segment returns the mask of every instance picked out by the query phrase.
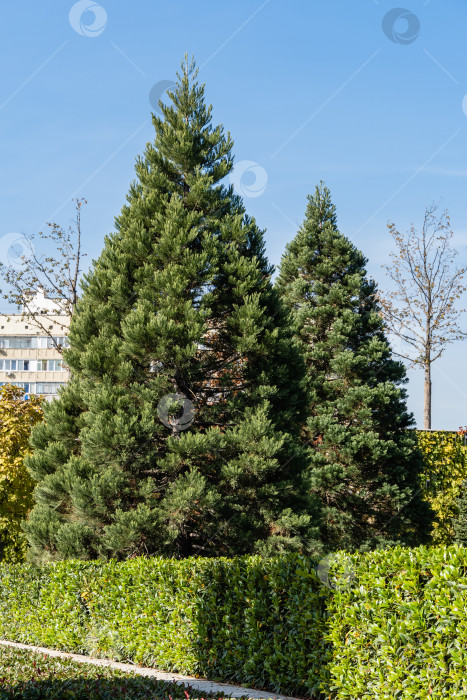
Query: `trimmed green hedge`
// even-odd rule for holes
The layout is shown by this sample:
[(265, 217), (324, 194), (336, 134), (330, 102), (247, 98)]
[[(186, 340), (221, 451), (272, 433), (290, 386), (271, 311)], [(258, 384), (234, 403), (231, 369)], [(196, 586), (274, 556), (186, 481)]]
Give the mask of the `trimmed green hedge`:
[(321, 583), (310, 560), (295, 556), (262, 561), (258, 556), (231, 560), (198, 558), (179, 561), (157, 558), (129, 560), (125, 562), (63, 562), (36, 567), (31, 565), (0, 566), (0, 638), (121, 660), (130, 660), (145, 665), (221, 680), (241, 683), (302, 696), (317, 693), (324, 652), (322, 639), (325, 628), (325, 600), (329, 592)]
[(266, 560), (258, 558), (169, 560), (156, 558), (104, 563), (64, 562), (40, 567), (5, 565), (0, 567), (0, 638), (120, 659), (225, 681), (234, 681), (298, 696), (332, 698), (386, 699), (405, 698), (457, 699), (467, 695), (467, 549), (455, 546), (447, 548), (392, 549), (361, 555), (339, 555), (330, 579), (339, 582), (337, 589), (326, 587), (326, 566), (317, 572), (312, 561), (296, 555)]
[(351, 586), (343, 588), (329, 600), (329, 616), (326, 640), (332, 644), (333, 652), (328, 667), (331, 680), (332, 698), (350, 698), (388, 700), (412, 698), (436, 700), (452, 700), (467, 697), (467, 548), (453, 546), (449, 547), (408, 549), (400, 548), (376, 552), (360, 557), (352, 557), (355, 576)]

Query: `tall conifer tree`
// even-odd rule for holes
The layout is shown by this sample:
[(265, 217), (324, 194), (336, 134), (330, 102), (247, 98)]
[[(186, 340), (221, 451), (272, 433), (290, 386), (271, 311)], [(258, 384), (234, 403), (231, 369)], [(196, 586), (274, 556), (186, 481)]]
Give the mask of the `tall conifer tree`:
[(406, 411), (405, 366), (392, 358), (390, 347), (384, 333), (375, 283), (366, 276), (366, 257), (337, 229), (336, 212), (328, 189), (321, 184), (308, 199), (305, 221), (283, 257), (276, 285), (292, 313), (295, 336), (305, 358), (309, 400), (309, 416), (303, 436), (310, 449), (310, 491), (323, 503), (322, 539), (327, 549), (364, 549), (401, 542), (414, 545), (429, 540), (430, 511), (419, 495), (419, 474), (422, 468), (421, 457), (417, 451), (412, 416)]
[[(169, 107), (160, 103), (164, 119), (152, 115), (156, 136), (136, 165), (136, 176), (113, 233), (83, 283), (83, 293), (70, 328), (71, 349), (65, 355), (73, 376), (56, 401), (46, 408), (46, 423), (34, 430), (29, 470), (38, 483), (35, 493), (36, 505), (26, 526), (33, 559), (132, 557), (143, 553), (175, 556), (231, 554), (288, 549), (313, 550), (315, 529), (302, 483), (305, 460), (293, 430), (304, 418), (303, 360), (294, 349), (286, 313), (270, 280), (272, 270), (265, 256), (263, 234), (246, 214), (241, 199), (223, 182), (232, 168), (232, 142), (221, 126), (213, 127), (194, 63), (184, 62)], [(176, 407), (183, 413), (178, 424), (173, 413)]]

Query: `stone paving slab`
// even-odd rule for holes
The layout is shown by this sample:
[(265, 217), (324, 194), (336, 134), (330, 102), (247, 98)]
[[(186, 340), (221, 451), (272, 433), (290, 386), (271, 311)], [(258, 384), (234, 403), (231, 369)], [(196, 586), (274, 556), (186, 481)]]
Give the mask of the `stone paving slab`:
[(0, 640), (0, 644), (16, 648), (43, 653), (55, 657), (72, 659), (78, 662), (92, 664), (97, 666), (108, 667), (155, 678), (157, 680), (175, 682), (181, 685), (188, 685), (195, 689), (209, 693), (217, 693), (221, 692), (236, 698), (247, 696), (253, 700), (300, 700), (295, 698), (278, 694), (274, 695), (266, 691), (261, 691), (240, 686), (213, 682), (206, 680), (174, 673), (165, 672), (152, 668), (147, 668), (104, 659), (98, 659), (82, 655), (67, 653), (56, 650), (2, 640)]

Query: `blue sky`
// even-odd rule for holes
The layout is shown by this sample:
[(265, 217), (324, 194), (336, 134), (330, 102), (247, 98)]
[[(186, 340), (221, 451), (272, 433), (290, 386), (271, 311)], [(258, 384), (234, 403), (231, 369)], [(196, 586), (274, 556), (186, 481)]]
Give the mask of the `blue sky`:
[[(133, 0), (107, 0), (80, 4), (69, 17), (73, 2), (66, 0), (25, 1), (3, 5), (0, 27), (0, 55), (3, 67), (0, 91), (1, 169), (0, 255), (6, 256), (1, 241), (7, 233), (34, 233), (49, 219), (67, 226), (73, 213), (72, 196), (84, 196), (89, 202), (83, 214), (84, 243), (90, 258), (97, 257), (121, 207), (133, 175), (134, 160), (153, 136), (149, 95), (154, 84), (173, 80), (184, 52), (195, 54), (216, 122), (222, 122), (235, 140), (237, 186), (243, 191), (248, 212), (265, 228), (269, 259), (276, 265), (303, 218), (307, 195), (322, 178), (331, 189), (337, 209), (340, 229), (369, 257), (368, 270), (383, 289), (388, 285), (382, 267), (392, 246), (386, 225), (390, 218), (402, 229), (421, 222), (425, 206), (435, 200), (449, 210), (460, 262), (467, 259), (467, 102), (466, 43), (467, 7), (461, 0), (402, 0), (405, 13), (383, 33), (382, 21), (394, 7), (393, 0), (294, 0), (239, 0), (235, 3)], [(467, 381), (463, 372), (466, 346), (456, 343), (433, 368), (433, 427), (451, 429), (467, 424)], [(422, 406), (422, 372), (409, 371), (409, 406), (421, 426)]]

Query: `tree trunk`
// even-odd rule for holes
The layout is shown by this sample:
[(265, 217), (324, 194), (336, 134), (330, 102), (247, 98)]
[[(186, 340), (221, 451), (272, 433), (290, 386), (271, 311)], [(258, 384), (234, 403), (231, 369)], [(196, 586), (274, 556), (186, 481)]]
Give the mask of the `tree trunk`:
[(431, 362), (426, 362), (425, 365), (424, 392), (424, 430), (431, 430)]

